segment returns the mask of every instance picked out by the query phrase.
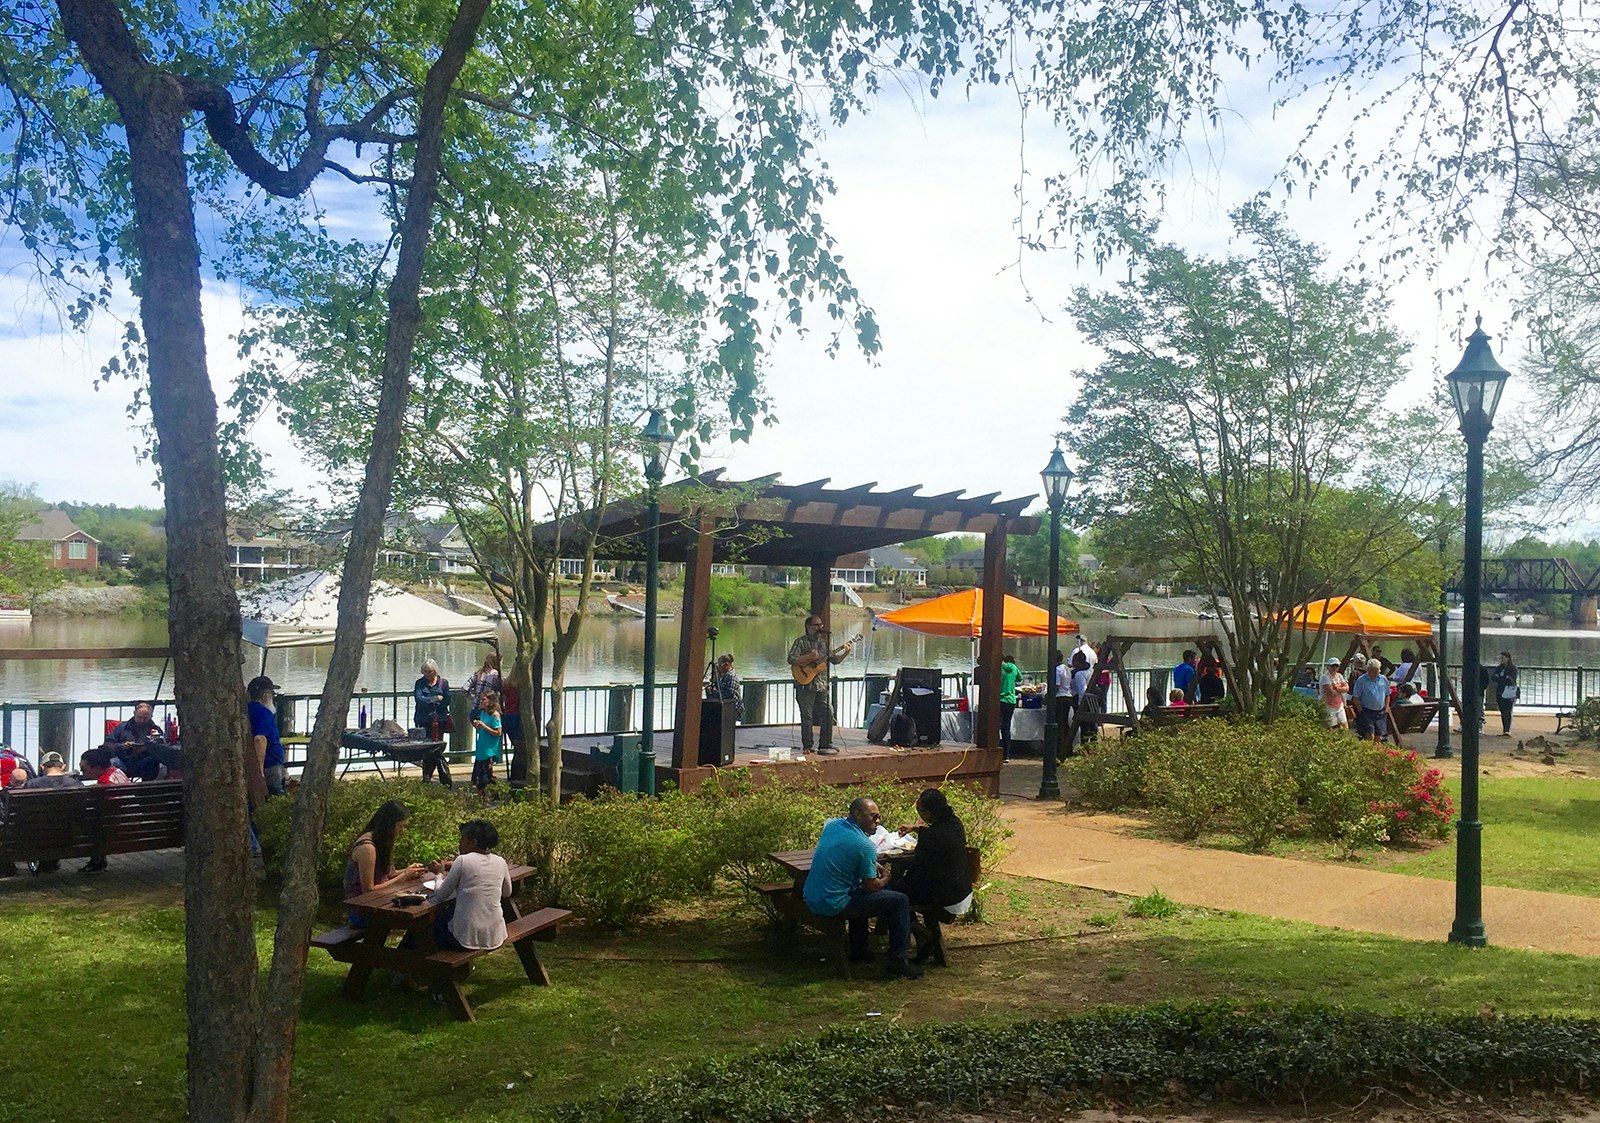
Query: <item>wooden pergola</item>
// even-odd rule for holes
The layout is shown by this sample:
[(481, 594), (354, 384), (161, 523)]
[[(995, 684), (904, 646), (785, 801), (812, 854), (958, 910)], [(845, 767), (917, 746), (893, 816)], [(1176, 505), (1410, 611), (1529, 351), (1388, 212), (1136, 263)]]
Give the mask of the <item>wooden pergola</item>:
[[(980, 648), (982, 698), (999, 697), (1006, 535), (1036, 533), (1041, 520), (1021, 513), (1034, 496), (999, 501), (999, 492), (967, 497), (963, 491), (920, 496), (921, 485), (881, 492), (875, 482), (849, 488), (827, 488), (828, 478), (792, 485), (780, 483), (777, 476), (742, 482), (725, 480), (720, 469), (661, 487), (660, 559), (686, 566), (672, 749), (672, 769), (694, 767), (702, 714), (702, 691), (697, 688), (706, 656), (706, 621), (712, 566), (718, 562), (801, 568), (809, 570), (811, 611), (830, 622), (831, 571), (838, 557), (942, 533), (958, 532), (984, 535), (984, 624)], [(648, 502), (641, 496), (610, 505), (598, 519), (587, 513), (534, 529), (534, 537), (550, 541), (559, 533), (565, 548), (582, 548), (594, 535), (597, 557), (613, 560), (643, 560), (648, 522)], [(973, 740), (978, 749), (999, 749), (999, 706), (985, 706)]]

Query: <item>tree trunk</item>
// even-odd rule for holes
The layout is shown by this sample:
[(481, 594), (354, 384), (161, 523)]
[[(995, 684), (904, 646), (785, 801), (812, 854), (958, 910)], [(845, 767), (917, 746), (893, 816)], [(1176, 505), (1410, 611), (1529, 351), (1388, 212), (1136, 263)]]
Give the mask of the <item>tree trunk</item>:
[(397, 268), (388, 292), (389, 313), (379, 404), (371, 448), (341, 577), (336, 638), (300, 785), (287, 850), (271, 968), (255, 1049), (258, 1057), (250, 1113), (251, 1123), (280, 1123), (287, 1119), (294, 1044), (311, 926), (318, 902), (316, 875), (326, 811), (348, 709), (361, 663), (373, 569), (392, 492), (409, 391), (409, 372), (421, 317), (420, 292), (439, 180), (445, 116), (449, 93), (466, 60), (490, 0), (462, 0), (440, 56), (429, 70), (422, 97), (412, 183), (401, 225)]
[(250, 863), (245, 775), (246, 728), (240, 670), (240, 614), (226, 559), (224, 478), (216, 440), (217, 408), (206, 364), (198, 248), (185, 157), (185, 123), (190, 111), (181, 83), (146, 63), (112, 0), (59, 0), (63, 28), (82, 53), (85, 64), (115, 103), (126, 129), (135, 213), (135, 243), (141, 270), (137, 287), (148, 358), (151, 409), (160, 451), (168, 545), (169, 627), (177, 705), (185, 734), (187, 821), (185, 858), (188, 1117), (222, 1123), (243, 1118), (252, 1064), (251, 1038), (256, 1010), (256, 957), (253, 926), (254, 883)]

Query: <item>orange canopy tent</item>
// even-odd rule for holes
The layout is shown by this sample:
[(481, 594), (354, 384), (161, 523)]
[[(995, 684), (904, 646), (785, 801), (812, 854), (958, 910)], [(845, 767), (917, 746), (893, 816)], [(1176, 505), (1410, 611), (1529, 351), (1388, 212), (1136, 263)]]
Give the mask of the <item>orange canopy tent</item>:
[(1311, 601), (1292, 610), (1291, 619), (1293, 623), (1313, 632), (1320, 626), (1325, 632), (1348, 633), (1372, 636), (1407, 636), (1432, 637), (1432, 625), (1428, 622), (1414, 618), (1362, 599), (1345, 596)]
[[(931, 635), (976, 639), (982, 634), (983, 594), (982, 589), (970, 589), (915, 603), (874, 617), (873, 626), (885, 625)], [(1049, 612), (1007, 594), (1004, 598), (1004, 620), (1002, 635), (1008, 638), (1049, 635)], [(1057, 616), (1057, 631), (1062, 634), (1078, 632), (1079, 627), (1076, 622)]]

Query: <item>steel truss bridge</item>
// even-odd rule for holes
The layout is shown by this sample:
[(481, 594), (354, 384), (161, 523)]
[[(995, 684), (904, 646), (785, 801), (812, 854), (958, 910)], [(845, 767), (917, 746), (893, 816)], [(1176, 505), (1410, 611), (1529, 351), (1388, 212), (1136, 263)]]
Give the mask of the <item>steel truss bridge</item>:
[[(1483, 560), (1482, 592), (1524, 596), (1550, 594), (1565, 594), (1583, 598), (1600, 596), (1600, 568), (1584, 579), (1569, 560), (1561, 558), (1497, 558)], [(1458, 568), (1446, 581), (1444, 586), (1445, 592), (1462, 593), (1463, 573)]]

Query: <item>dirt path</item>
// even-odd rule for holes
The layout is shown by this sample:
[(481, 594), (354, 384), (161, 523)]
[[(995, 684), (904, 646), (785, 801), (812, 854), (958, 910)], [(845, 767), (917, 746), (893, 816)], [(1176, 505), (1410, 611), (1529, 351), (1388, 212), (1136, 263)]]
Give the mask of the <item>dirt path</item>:
[[(1001, 869), (1007, 873), (1130, 895), (1143, 895), (1156, 888), (1179, 903), (1419, 940), (1442, 941), (1450, 931), (1455, 909), (1453, 881), (1381, 872), (1373, 869), (1217, 850), (1134, 836), (1135, 821), (1120, 816), (1070, 812), (1058, 802), (1042, 803), (1028, 796), (1038, 786), (1038, 763), (1014, 762), (1005, 770), (1005, 813), (1015, 833)], [(1497, 946), (1600, 957), (1600, 899), (1488, 886), (1483, 889), (1483, 916), (1490, 941)], [(1489, 770), (1506, 773), (1541, 767), (1503, 757), (1485, 764)]]

